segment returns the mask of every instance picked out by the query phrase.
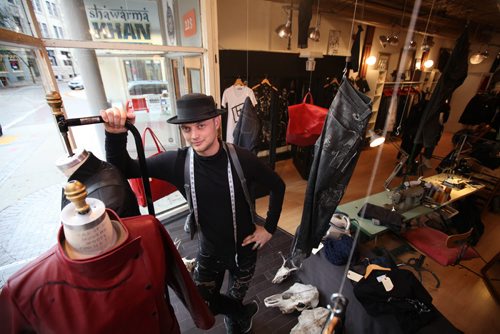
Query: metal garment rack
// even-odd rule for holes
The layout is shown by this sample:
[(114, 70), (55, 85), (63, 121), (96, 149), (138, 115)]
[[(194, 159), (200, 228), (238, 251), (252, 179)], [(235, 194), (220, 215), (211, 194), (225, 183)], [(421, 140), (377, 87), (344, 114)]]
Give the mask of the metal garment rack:
[[(62, 100), (60, 94), (56, 91), (47, 94), (46, 98), (48, 103), (51, 108), (57, 124), (64, 141), (69, 158), (74, 155), (69, 138), (68, 133), (69, 127), (94, 124), (105, 123), (101, 116), (97, 116), (66, 119), (66, 118), (62, 110)], [(128, 121), (126, 121), (125, 126), (133, 135), (136, 146), (142, 180), (145, 192), (147, 205), (149, 214), (154, 216), (155, 212), (151, 193), (151, 189), (149, 181), (149, 174), (147, 168), (145, 154), (140, 133), (134, 125)]]

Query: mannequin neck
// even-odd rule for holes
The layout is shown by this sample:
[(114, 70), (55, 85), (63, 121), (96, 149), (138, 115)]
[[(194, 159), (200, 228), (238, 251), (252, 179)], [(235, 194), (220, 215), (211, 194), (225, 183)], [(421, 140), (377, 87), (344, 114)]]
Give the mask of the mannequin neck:
[(90, 153), (84, 149), (76, 149), (73, 156), (67, 157), (69, 156), (64, 156), (60, 158), (56, 161), (56, 165), (61, 172), (67, 177), (69, 178), (74, 172), (78, 170), (89, 157)]
[[(99, 201), (92, 198), (87, 198), (87, 202), (94, 210), (86, 214), (81, 215), (72, 210), (66, 210), (67, 206), (73, 206), (72, 202), (63, 209), (63, 228), (65, 239), (63, 247), (69, 258), (76, 260), (91, 258), (102, 254), (114, 248), (125, 241), (128, 236), (127, 231), (118, 220), (111, 220), (107, 212), (97, 204), (92, 202)], [(73, 216), (66, 220), (68, 211)], [(102, 202), (98, 202), (103, 206)]]

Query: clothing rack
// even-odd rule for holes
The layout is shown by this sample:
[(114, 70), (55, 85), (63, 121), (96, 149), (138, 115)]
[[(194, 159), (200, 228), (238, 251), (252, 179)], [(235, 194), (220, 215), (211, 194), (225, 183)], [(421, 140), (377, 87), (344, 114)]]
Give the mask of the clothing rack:
[(418, 81), (414, 81), (408, 82), (404, 81), (406, 82), (385, 82), (384, 85), (395, 85), (399, 83), (400, 86), (405, 86), (412, 85), (423, 84), (423, 82)]

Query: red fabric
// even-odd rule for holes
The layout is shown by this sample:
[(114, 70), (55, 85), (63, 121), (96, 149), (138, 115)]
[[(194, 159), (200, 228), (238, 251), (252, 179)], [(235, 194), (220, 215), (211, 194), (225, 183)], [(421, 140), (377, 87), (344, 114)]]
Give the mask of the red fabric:
[(164, 298), (166, 291), (166, 283), (177, 293), (190, 312), (197, 326), (203, 329), (207, 329), (214, 325), (214, 318), (198, 292), (177, 251), (164, 227), (152, 216), (140, 216), (123, 219), (122, 223), (129, 233), (129, 238), (121, 245), (99, 256), (84, 260), (76, 261), (68, 258), (61, 247), (64, 237), (62, 227), (59, 232), (58, 244), (12, 276), (7, 282), (0, 295), (0, 333), (34, 332), (41, 333), (180, 333), (179, 326), (169, 300)]
[[(168, 182), (163, 180), (154, 178), (149, 178), (150, 182), (151, 194), (153, 202), (166, 196), (176, 191), (177, 189), (175, 186)], [(143, 207), (147, 207), (147, 203), (146, 196), (144, 186), (141, 178), (136, 178), (132, 179), (129, 179), (129, 183), (133, 191), (137, 198), (138, 204)], [(152, 155), (153, 156), (157, 155), (165, 151), (165, 150), (161, 143), (151, 128), (146, 127), (143, 133), (142, 138), (142, 143), (145, 148), (145, 143), (146, 135), (148, 132), (153, 139), (158, 152)]]
[[(442, 265), (445, 266), (453, 264), (456, 260), (461, 250), (461, 247), (453, 248), (446, 248), (446, 242), (448, 235), (438, 230), (428, 227), (419, 227), (421, 228), (412, 229), (401, 235), (420, 251)], [(462, 258), (464, 260), (470, 259), (478, 257), (477, 253), (474, 249), (469, 247), (466, 251)]]
[[(307, 146), (314, 145), (321, 133), (328, 111), (328, 109), (314, 105), (311, 93), (309, 91), (304, 98), (302, 104), (293, 105), (288, 107), (289, 120), (287, 128), (286, 139), (287, 143), (293, 144), (299, 146)], [(310, 99), (310, 103), (306, 103), (308, 96)]]

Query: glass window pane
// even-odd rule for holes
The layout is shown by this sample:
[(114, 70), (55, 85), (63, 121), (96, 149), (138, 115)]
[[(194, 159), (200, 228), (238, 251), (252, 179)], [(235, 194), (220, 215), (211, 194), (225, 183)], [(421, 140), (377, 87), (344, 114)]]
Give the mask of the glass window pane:
[[(2, 109), (0, 116), (0, 123), (2, 130), (0, 153), (0, 229), (4, 238), (0, 255), (0, 283), (27, 261), (32, 259), (53, 246), (60, 224), (61, 185), (66, 178), (56, 169), (55, 162), (60, 155), (64, 154), (53, 117), (45, 99), (46, 92), (41, 84), (40, 70), (37, 64), (36, 55), (32, 50), (4, 45), (0, 45), (0, 93)], [(11, 267), (13, 263), (19, 264)]]
[(0, 27), (6, 29), (25, 34), (33, 36), (33, 33), (29, 24), (28, 17), (26, 13), (29, 12), (24, 7), (24, 3), (20, 1), (8, 1), (2, 0), (0, 3)]

